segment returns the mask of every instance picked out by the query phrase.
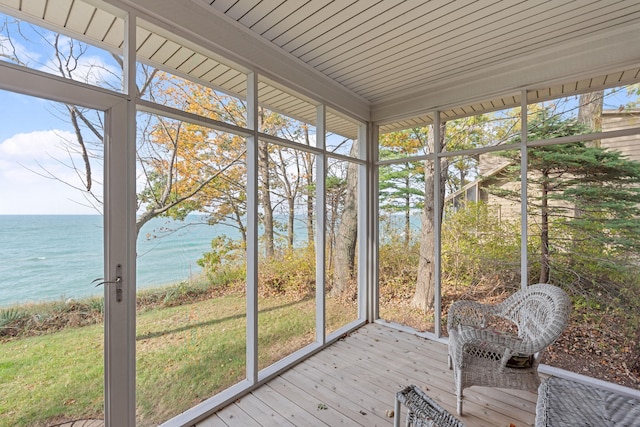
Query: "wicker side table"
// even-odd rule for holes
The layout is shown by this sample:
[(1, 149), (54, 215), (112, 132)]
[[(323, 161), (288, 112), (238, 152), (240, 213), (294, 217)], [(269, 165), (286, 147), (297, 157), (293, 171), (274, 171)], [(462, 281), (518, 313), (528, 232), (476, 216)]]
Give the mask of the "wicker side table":
[(465, 427), (462, 423), (433, 400), (415, 385), (410, 385), (401, 391), (397, 392), (394, 411), (394, 427), (400, 427), (401, 413), (401, 403), (407, 407), (408, 411), (406, 422), (406, 427)]

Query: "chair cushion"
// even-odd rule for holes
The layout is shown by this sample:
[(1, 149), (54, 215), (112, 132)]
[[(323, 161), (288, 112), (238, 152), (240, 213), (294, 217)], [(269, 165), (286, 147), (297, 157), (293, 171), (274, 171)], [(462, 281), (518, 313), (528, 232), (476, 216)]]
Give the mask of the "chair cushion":
[(506, 366), (510, 368), (523, 369), (532, 367), (534, 362), (534, 355), (514, 355), (507, 361)]

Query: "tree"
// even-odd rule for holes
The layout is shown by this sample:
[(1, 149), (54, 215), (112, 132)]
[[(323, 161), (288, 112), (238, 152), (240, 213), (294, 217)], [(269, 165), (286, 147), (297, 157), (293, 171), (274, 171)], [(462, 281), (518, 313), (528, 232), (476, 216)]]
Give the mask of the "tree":
[[(233, 218), (242, 231), (241, 217), (245, 214), (238, 185), (242, 183), (240, 166), (244, 158), (244, 140), (211, 129), (150, 114), (138, 114), (138, 216), (136, 226), (138, 233), (144, 224), (158, 215), (181, 219), (194, 210), (210, 211), (212, 222)], [(25, 66), (41, 66), (65, 78), (119, 90), (122, 84), (122, 58), (103, 52), (96, 54), (89, 45), (34, 26), (10, 20), (6, 18), (1, 28), (7, 42), (2, 44), (1, 56), (10, 61)], [(138, 75), (137, 95), (157, 103), (217, 120), (230, 122), (240, 126), (244, 125), (244, 107), (237, 99), (217, 93), (213, 90), (159, 71), (152, 67), (140, 65)], [(62, 181), (45, 170), (42, 174), (78, 189), (97, 210), (101, 210), (102, 196), (95, 185), (94, 166), (103, 162), (103, 140), (104, 130), (101, 114), (71, 105), (66, 105), (56, 113), (66, 116), (75, 134), (75, 140), (67, 142), (66, 150), (70, 153), (69, 167), (76, 171), (82, 184)], [(32, 43), (48, 49), (43, 59), (28, 57), (17, 45)], [(116, 66), (109, 66), (90, 58), (93, 54), (112, 59)], [(79, 152), (83, 161), (81, 165), (76, 164), (70, 155)], [(29, 40), (27, 33), (38, 40)]]
[(327, 236), (326, 247), (328, 252), (327, 257), (329, 264), (326, 269), (332, 272), (333, 268), (335, 243), (337, 239), (337, 231), (341, 215), (343, 210), (342, 208), (346, 187), (346, 180), (340, 174), (332, 174), (327, 176), (325, 188), (326, 188), (326, 203), (327, 207), (326, 230)]
[[(434, 262), (436, 249), (434, 235), (437, 220), (441, 224), (444, 206), (442, 202), (437, 212), (434, 201), (437, 199), (444, 201), (445, 187), (448, 170), (448, 160), (443, 158), (440, 162), (440, 183), (439, 188), (435, 190), (435, 163), (429, 160), (425, 161), (424, 197), (425, 203), (422, 212), (422, 225), (420, 241), (420, 252), (415, 292), (411, 302), (412, 306), (424, 311), (432, 307), (435, 295), (435, 266)], [(436, 144), (443, 145), (446, 126), (446, 122), (441, 122), (440, 129), (440, 140), (436, 141), (433, 126), (429, 127), (425, 142), (430, 152), (435, 152)]]
[[(137, 223), (138, 230), (151, 219), (158, 216), (166, 216), (182, 221), (190, 212), (208, 212), (210, 224), (223, 223), (237, 227), (245, 237), (245, 227), (242, 219), (246, 210), (244, 203), (244, 187), (246, 168), (244, 163), (246, 151), (245, 142), (243, 138), (206, 127), (155, 115), (146, 116), (147, 121), (142, 123), (143, 115), (139, 115), (138, 158), (141, 172), (144, 176), (143, 189), (138, 193), (139, 213)], [(212, 89), (159, 71), (152, 82), (148, 82), (150, 97), (156, 102), (167, 105), (198, 115), (242, 125), (244, 108), (237, 99), (219, 94)]]
[[(640, 199), (640, 162), (628, 160), (621, 153), (589, 145), (583, 142), (538, 147), (528, 151), (528, 184), (531, 189), (528, 193), (529, 211), (536, 214), (539, 219), (540, 259), (540, 282), (549, 283), (552, 265), (552, 253), (569, 249), (567, 243), (576, 244), (577, 240), (601, 243), (602, 248), (609, 250), (637, 250), (640, 246), (640, 224), (638, 220)], [(528, 134), (529, 141), (584, 133), (586, 128), (575, 119), (564, 119), (559, 115), (553, 115), (547, 110), (540, 110), (533, 119)], [(507, 172), (508, 179), (517, 180), (520, 173), (520, 152), (516, 150), (502, 154), (513, 161)], [(499, 196), (520, 201), (520, 192), (494, 187), (489, 190)], [(556, 235), (551, 235), (552, 225), (556, 226)]]
[(380, 209), (384, 211), (394, 213), (396, 212), (404, 214), (404, 239), (405, 247), (408, 248), (411, 240), (412, 231), (411, 228), (411, 219), (414, 212), (422, 209), (424, 202), (424, 193), (420, 185), (424, 180), (424, 165), (420, 162), (408, 162), (404, 164), (385, 165), (380, 167), (379, 179), (380, 179), (379, 189), (380, 193)]
[[(347, 168), (343, 201), (343, 208), (338, 227), (333, 265), (334, 265), (334, 282), (331, 291), (331, 296), (340, 296), (346, 293), (355, 276), (355, 265), (357, 241), (358, 197), (358, 180), (359, 164), (350, 161)], [(351, 148), (350, 156), (356, 156), (358, 152), (358, 142), (356, 139)]]
[[(604, 95), (604, 91), (599, 91), (589, 92), (579, 96), (579, 107), (577, 121), (579, 123), (587, 130), (591, 132), (598, 132), (602, 131), (602, 118)], [(600, 146), (600, 140), (594, 140), (590, 142), (591, 145)]]

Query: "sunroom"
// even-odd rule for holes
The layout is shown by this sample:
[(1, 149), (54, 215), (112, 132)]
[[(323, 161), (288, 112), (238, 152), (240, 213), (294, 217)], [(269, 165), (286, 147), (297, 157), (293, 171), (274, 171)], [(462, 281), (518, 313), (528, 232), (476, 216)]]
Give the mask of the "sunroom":
[[(455, 414), (453, 375), (447, 368), (447, 309), (461, 298), (493, 303), (538, 282), (558, 285), (570, 295), (573, 308), (570, 326), (548, 350), (539, 372), (629, 394), (640, 395), (639, 280), (640, 216), (640, 2), (624, 1), (254, 0), (0, 0), (1, 25), (0, 258), (0, 405), (0, 426), (108, 426), (393, 425), (394, 394), (411, 383), (420, 387), (447, 410)], [(467, 426), (534, 425), (536, 393), (474, 387), (465, 393), (466, 411), (460, 418)]]

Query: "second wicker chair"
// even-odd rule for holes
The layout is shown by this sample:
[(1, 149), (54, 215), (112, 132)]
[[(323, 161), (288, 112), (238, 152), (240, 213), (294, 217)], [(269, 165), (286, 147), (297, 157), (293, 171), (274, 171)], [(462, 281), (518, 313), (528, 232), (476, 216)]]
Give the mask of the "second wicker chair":
[(463, 390), (471, 385), (536, 391), (540, 382), (537, 371), (541, 356), (545, 349), (560, 336), (568, 324), (570, 311), (570, 302), (566, 293), (558, 287), (550, 284), (537, 284), (518, 291), (499, 304), (490, 305), (464, 300), (454, 302), (448, 311), (448, 326), (449, 342), (448, 353), (449, 369), (453, 369), (456, 388), (458, 415), (462, 415)]

